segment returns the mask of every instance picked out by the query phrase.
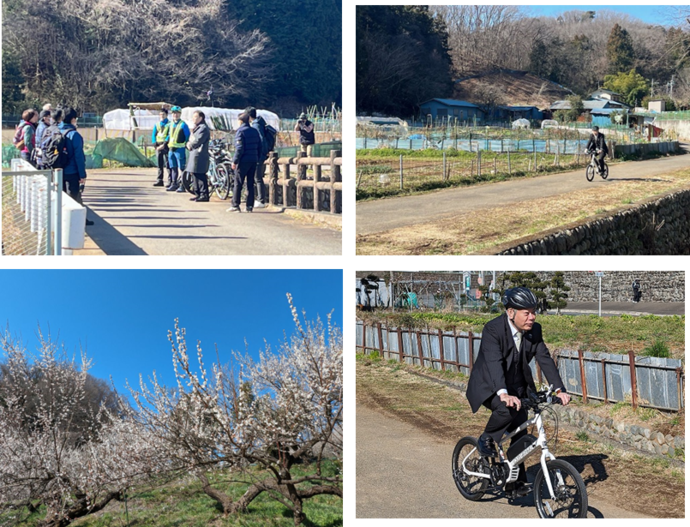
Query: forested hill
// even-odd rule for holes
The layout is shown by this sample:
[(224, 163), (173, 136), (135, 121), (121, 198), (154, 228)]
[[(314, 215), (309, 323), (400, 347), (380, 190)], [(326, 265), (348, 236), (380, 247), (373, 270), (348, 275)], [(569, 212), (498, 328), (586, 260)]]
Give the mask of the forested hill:
[(475, 5), (447, 6), (359, 6), (357, 12), (357, 112), (381, 112), (409, 118), (421, 102), (430, 98), (454, 96), (452, 79), (461, 79), (498, 71), (524, 71), (585, 97), (601, 86), (623, 94), (626, 102), (640, 103), (648, 96), (668, 99), (667, 106), (685, 107), (690, 105), (690, 8), (686, 6), (659, 6), (667, 15), (668, 25), (655, 25), (614, 10), (568, 11), (557, 17), (531, 16), (528, 6)]

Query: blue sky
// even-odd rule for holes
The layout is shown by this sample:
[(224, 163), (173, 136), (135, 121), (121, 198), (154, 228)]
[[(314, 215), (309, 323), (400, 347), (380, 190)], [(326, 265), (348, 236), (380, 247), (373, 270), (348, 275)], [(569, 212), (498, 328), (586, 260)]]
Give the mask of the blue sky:
[(560, 13), (573, 10), (592, 11), (608, 10), (622, 12), (653, 24), (668, 24), (667, 16), (670, 10), (670, 5), (594, 5), (590, 6), (582, 5), (530, 5), (529, 8), (535, 16), (543, 15), (552, 16), (558, 16)]
[(196, 270), (1, 270), (0, 324), (4, 332), (8, 324), (12, 335), (19, 336), (31, 352), (37, 348), (37, 325), (64, 343), (68, 352), (79, 354), (80, 344), (95, 363), (91, 374), (105, 380), (112, 376), (118, 390), (123, 391), (125, 378), (137, 385), (139, 372), (147, 378), (153, 370), (168, 384), (173, 385), (171, 353), (166, 331), (174, 329), (174, 319), (178, 317), (182, 326), (187, 328), (187, 344), (195, 360), (197, 338), (201, 341), (208, 367), (215, 359), (215, 346), (217, 342), (222, 363), (229, 361), (233, 350), (245, 352), (245, 338), (250, 354), (257, 354), (264, 346), (264, 338), (274, 349), (282, 342), (284, 333), (292, 335), (293, 323), (285, 293), (290, 292), (299, 311), (306, 309), (308, 319), (324, 318), (333, 309), (333, 319), (342, 329), (342, 270)]

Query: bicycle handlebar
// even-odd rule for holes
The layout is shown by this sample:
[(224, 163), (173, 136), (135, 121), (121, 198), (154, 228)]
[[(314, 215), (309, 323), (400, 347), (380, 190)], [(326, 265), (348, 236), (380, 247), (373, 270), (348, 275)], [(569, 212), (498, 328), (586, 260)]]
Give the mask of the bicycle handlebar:
[(521, 399), (521, 406), (527, 408), (535, 408), (542, 404), (563, 404), (560, 398), (556, 396), (556, 392), (550, 389), (531, 393), (528, 398)]

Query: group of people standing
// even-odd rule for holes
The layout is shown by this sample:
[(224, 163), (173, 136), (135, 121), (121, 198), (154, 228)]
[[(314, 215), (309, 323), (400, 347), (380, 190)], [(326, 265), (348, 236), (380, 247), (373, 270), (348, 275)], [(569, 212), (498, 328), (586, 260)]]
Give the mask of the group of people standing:
[[(209, 202), (209, 194), (207, 174), (210, 163), (209, 145), (211, 136), (204, 111), (196, 110), (193, 115), (194, 126), (191, 131), (185, 122), (181, 120), (181, 107), (173, 106), (170, 111), (172, 115), (172, 121), (168, 121), (168, 111), (164, 108), (159, 112), (160, 122), (153, 128), (151, 142), (156, 145), (158, 173), (154, 186), (165, 186), (167, 191), (185, 192), (182, 182), (183, 173), (188, 172), (194, 176), (194, 196), (191, 200), (197, 202)], [(238, 117), (238, 127), (235, 137), (235, 151), (232, 162), (232, 168), (234, 172), (232, 205), (227, 212), (241, 212), (240, 203), (241, 196), (246, 180), (247, 192), (245, 211), (252, 212), (254, 208), (266, 208), (268, 200), (267, 190), (264, 182), (265, 162), (273, 146), (267, 135), (267, 124), (254, 107), (247, 107)], [(310, 154), (308, 148), (314, 144), (314, 124), (302, 113), (294, 130), (300, 131), (300, 142), (303, 152)], [(164, 170), (168, 169), (168, 182), (164, 183)], [(189, 160), (185, 159), (189, 150)]]
[[(58, 168), (63, 169), (63, 191), (69, 194), (77, 203), (82, 204), (82, 194), (87, 176), (84, 149), (84, 139), (77, 130), (78, 115), (75, 109), (70, 107), (53, 109), (51, 104), (46, 104), (40, 113), (33, 109), (28, 109), (23, 112), (21, 121), (17, 126), (13, 142), (14, 146), (20, 150), (20, 157), (39, 170)], [(86, 219), (86, 225), (93, 225), (93, 221)]]
[[(20, 157), (39, 169), (63, 168), (63, 190), (81, 204), (81, 196), (86, 178), (84, 139), (77, 130), (77, 111), (72, 108), (60, 108), (53, 110), (51, 104), (46, 104), (40, 114), (34, 109), (25, 110), (17, 127), (13, 143), (20, 151)], [(160, 121), (154, 126), (151, 139), (156, 148), (158, 172), (154, 186), (165, 186), (167, 191), (185, 192), (182, 181), (184, 171), (194, 175), (194, 196), (191, 200), (197, 202), (209, 202), (208, 173), (210, 162), (209, 146), (211, 135), (204, 112), (200, 110), (194, 111), (192, 130), (181, 118), (181, 107), (173, 106), (170, 110), (173, 120), (168, 120), (168, 109), (162, 108), (159, 113)], [(238, 117), (238, 127), (235, 137), (235, 151), (232, 162), (234, 174), (232, 204), (227, 212), (240, 212), (240, 200), (246, 179), (247, 193), (245, 212), (252, 212), (254, 208), (265, 208), (269, 199), (264, 181), (265, 163), (274, 143), (267, 138), (267, 124), (254, 107), (247, 107)], [(314, 143), (314, 125), (302, 112), (294, 130), (299, 131), (302, 151), (309, 155), (311, 147)], [(60, 149), (59, 156), (48, 156), (47, 149)], [(168, 169), (168, 182), (164, 183), (164, 170)], [(60, 136), (57, 141), (45, 139)], [(87, 225), (94, 224), (87, 219)]]

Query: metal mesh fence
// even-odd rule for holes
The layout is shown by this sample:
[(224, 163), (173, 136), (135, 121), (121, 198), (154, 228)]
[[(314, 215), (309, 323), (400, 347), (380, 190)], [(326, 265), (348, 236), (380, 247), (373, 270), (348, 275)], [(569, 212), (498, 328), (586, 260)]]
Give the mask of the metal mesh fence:
[(2, 255), (44, 255), (49, 254), (50, 241), (48, 237), (48, 180), (45, 175), (25, 176), (12, 176), (3, 174), (2, 179)]

